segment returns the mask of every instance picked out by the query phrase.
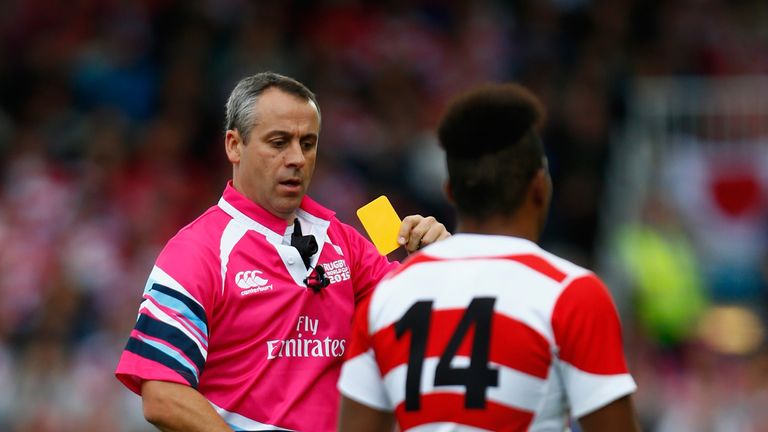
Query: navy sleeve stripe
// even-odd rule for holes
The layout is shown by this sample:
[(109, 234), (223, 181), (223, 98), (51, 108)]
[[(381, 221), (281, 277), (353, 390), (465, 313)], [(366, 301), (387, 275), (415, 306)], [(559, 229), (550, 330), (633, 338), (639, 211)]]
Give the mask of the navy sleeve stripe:
[(204, 367), (205, 359), (201, 353), (198, 346), (188, 336), (178, 329), (166, 323), (157, 320), (145, 314), (141, 314), (136, 324), (135, 329), (149, 336), (165, 341), (180, 350), (192, 361), (201, 373)]
[(139, 340), (132, 336), (128, 341), (125, 350), (140, 356), (159, 363), (175, 371), (181, 376), (193, 387), (197, 388), (197, 379), (194, 372), (172, 357), (156, 348), (151, 346), (146, 343)]
[(186, 305), (189, 309), (193, 313), (207, 326), (208, 324), (206, 315), (204, 309), (197, 303), (181, 293), (158, 283), (154, 283), (150, 289), (158, 291), (175, 298)]

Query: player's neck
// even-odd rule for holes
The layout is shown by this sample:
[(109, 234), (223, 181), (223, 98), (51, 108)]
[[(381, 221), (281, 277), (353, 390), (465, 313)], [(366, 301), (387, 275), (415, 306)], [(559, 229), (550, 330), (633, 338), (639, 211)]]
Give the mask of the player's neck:
[(540, 228), (534, 218), (525, 218), (518, 216), (493, 216), (480, 220), (469, 218), (459, 218), (457, 226), (456, 232), (461, 233), (496, 235), (503, 235), (523, 238), (534, 242), (538, 242), (540, 235)]

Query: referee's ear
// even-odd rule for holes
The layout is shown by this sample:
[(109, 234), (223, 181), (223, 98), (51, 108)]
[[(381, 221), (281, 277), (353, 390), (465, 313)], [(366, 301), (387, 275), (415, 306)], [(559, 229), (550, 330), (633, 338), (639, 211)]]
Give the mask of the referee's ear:
[(225, 149), (228, 159), (232, 163), (239, 163), (240, 161), (241, 144), (244, 144), (241, 136), (235, 128), (234, 130), (227, 130), (225, 136)]

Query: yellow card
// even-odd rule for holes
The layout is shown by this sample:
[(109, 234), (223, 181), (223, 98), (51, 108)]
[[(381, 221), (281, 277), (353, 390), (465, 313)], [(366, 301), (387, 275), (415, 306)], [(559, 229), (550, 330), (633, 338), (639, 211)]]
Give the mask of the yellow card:
[(398, 248), (400, 246), (397, 242), (401, 221), (387, 197), (382, 195), (371, 202), (358, 209), (356, 213), (367, 233), (381, 255), (386, 255)]

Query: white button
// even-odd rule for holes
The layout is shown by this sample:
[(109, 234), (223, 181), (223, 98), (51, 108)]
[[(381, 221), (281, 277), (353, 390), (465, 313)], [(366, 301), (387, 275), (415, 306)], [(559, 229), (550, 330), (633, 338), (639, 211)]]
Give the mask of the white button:
[(295, 261), (293, 258), (289, 258), (288, 260), (288, 264), (291, 265), (292, 265), (296, 262)]

